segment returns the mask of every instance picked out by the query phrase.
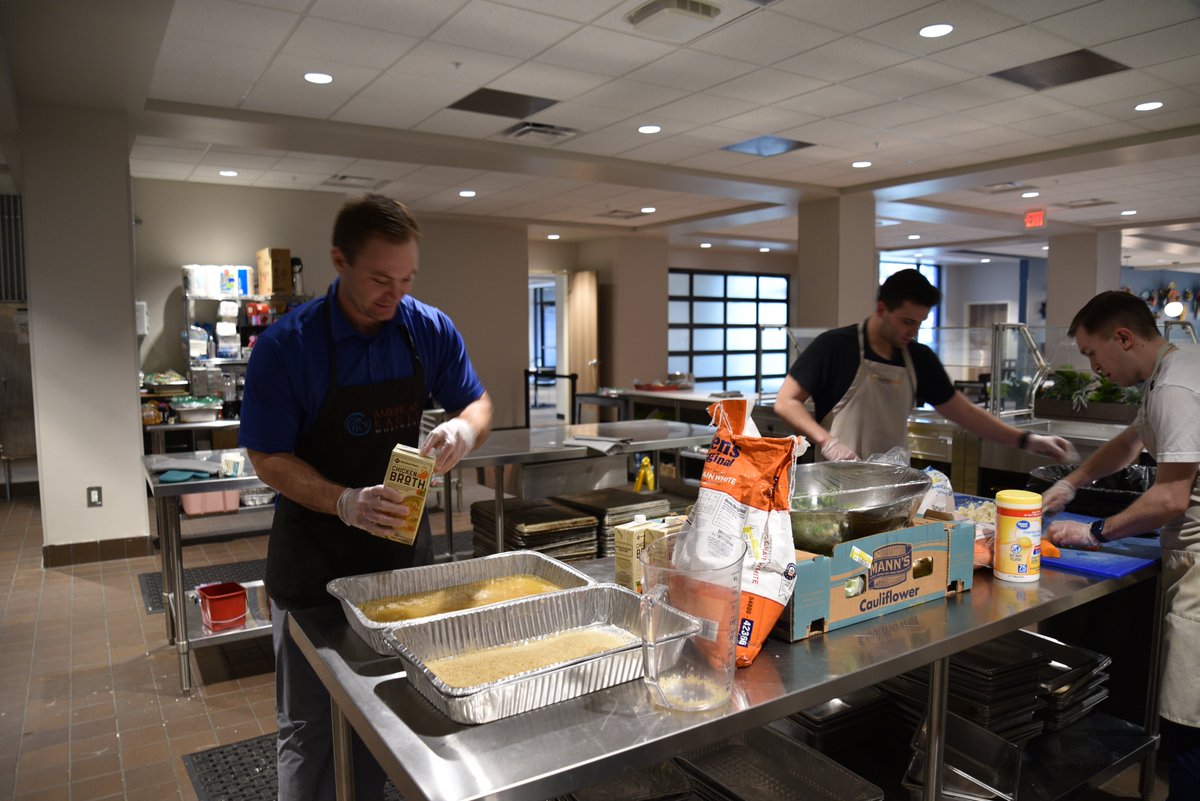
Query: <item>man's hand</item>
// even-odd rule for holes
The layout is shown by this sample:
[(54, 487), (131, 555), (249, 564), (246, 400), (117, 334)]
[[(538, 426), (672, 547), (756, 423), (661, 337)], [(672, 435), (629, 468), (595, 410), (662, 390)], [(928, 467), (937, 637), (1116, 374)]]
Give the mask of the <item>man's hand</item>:
[(389, 537), (404, 523), (410, 512), (409, 508), (402, 503), (404, 497), (396, 490), (383, 484), (362, 488), (346, 488), (341, 494), (337, 502), (337, 513), (340, 520), (348, 526), (358, 528), (376, 536)]
[(1062, 511), (1075, 497), (1076, 489), (1064, 479), (1060, 479), (1046, 491), (1042, 495), (1043, 504), (1042, 509), (1043, 515), (1052, 515)]
[(859, 457), (853, 450), (839, 441), (836, 437), (831, 436), (820, 448), (822, 457), (827, 461), (858, 461)]
[(434, 473), (443, 474), (449, 471), (474, 448), (476, 440), (476, 429), (468, 422), (460, 417), (456, 417), (443, 422), (431, 431), (420, 450), (421, 455), (426, 456), (437, 450)]
[(1024, 445), (1024, 450), (1031, 453), (1047, 457), (1059, 463), (1078, 461), (1078, 454), (1073, 445), (1067, 440), (1061, 437), (1035, 434), (1030, 434)]
[(1088, 524), (1076, 521), (1056, 521), (1046, 530), (1046, 536), (1055, 544), (1059, 546), (1087, 550), (1099, 550), (1100, 542), (1092, 535)]

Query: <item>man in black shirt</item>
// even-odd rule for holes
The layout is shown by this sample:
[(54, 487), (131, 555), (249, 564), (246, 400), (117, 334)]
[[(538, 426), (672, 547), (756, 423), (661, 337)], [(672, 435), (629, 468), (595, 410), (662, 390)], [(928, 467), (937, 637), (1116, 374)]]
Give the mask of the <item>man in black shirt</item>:
[[(1064, 438), (1027, 433), (1006, 424), (975, 405), (954, 388), (936, 354), (916, 339), (919, 327), (940, 299), (940, 291), (913, 268), (892, 274), (880, 287), (874, 314), (863, 323), (826, 331), (815, 339), (791, 367), (774, 405), (775, 411), (818, 448), (820, 457), (829, 461), (855, 460), (901, 447), (906, 449), (908, 415), (916, 402), (931, 404), (945, 417), (982, 438), (1065, 462), (1075, 451)], [(803, 405), (811, 396), (815, 409), (815, 417)]]

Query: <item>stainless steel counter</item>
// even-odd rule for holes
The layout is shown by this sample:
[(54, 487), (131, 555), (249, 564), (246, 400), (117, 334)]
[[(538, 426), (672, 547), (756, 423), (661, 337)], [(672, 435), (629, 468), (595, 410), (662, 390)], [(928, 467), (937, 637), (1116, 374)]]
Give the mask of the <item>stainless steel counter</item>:
[[(338, 608), (299, 611), (288, 621), (294, 637), (332, 695), (340, 735), (344, 740), (350, 726), (361, 736), (405, 798), (432, 801), (536, 801), (575, 790), (624, 770), (648, 766), (684, 750), (716, 741), (927, 663), (944, 672), (951, 654), (1144, 580), (1155, 580), (1157, 564), (1120, 579), (1101, 580), (1045, 569), (1038, 583), (1007, 584), (977, 571), (973, 590), (944, 600), (927, 603), (792, 644), (770, 639), (752, 667), (737, 671), (733, 701), (723, 709), (693, 713), (667, 711), (652, 705), (641, 682), (631, 682), (510, 718), (479, 726), (463, 726), (446, 719), (407, 684), (396, 658), (379, 657), (352, 632)], [(1123, 758), (1111, 770), (1152, 758), (1153, 737), (1142, 736), (1137, 726), (1121, 728)], [(945, 682), (931, 696), (936, 720), (945, 716)], [(1077, 779), (1078, 766), (1066, 765), (1060, 770), (1062, 787)], [(590, 573), (611, 575), (611, 559), (594, 562)], [(334, 762), (344, 771), (347, 750), (339, 749)], [(931, 759), (940, 759), (940, 743), (927, 749)]]

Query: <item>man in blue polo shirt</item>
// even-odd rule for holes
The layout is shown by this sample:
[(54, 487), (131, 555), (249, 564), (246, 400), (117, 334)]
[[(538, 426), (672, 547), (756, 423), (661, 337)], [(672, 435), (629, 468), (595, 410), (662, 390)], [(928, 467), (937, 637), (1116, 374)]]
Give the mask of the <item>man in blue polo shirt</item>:
[[(239, 437), (260, 479), (280, 493), (268, 544), (266, 586), (271, 599), (277, 694), (279, 798), (294, 801), (334, 798), (329, 695), (287, 631), (286, 611), (332, 603), (324, 585), (337, 577), (431, 563), (431, 530), (424, 514), (412, 547), (385, 538), (410, 514), (399, 493), (381, 484), (394, 444), (417, 445), (422, 410), (431, 397), (451, 415), (429, 435), (421, 451), (436, 454), (435, 473), (446, 473), (490, 432), (492, 405), (470, 362), (462, 338), (446, 314), (410, 296), (419, 261), (420, 228), (405, 206), (385, 196), (370, 195), (345, 204), (335, 222), (331, 255), (337, 277), (325, 296), (300, 306), (267, 329), (257, 341), (248, 366)], [(355, 736), (355, 775), (358, 799), (382, 799), (384, 774)]]

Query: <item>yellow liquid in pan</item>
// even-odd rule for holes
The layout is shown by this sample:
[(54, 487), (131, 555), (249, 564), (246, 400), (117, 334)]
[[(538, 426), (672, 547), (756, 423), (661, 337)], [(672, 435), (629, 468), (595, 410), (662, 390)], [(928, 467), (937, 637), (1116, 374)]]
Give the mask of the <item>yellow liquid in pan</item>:
[(367, 618), (376, 622), (396, 622), (482, 606), (559, 590), (559, 586), (543, 578), (529, 574), (518, 574), (400, 596), (389, 596), (364, 602), (358, 606)]

